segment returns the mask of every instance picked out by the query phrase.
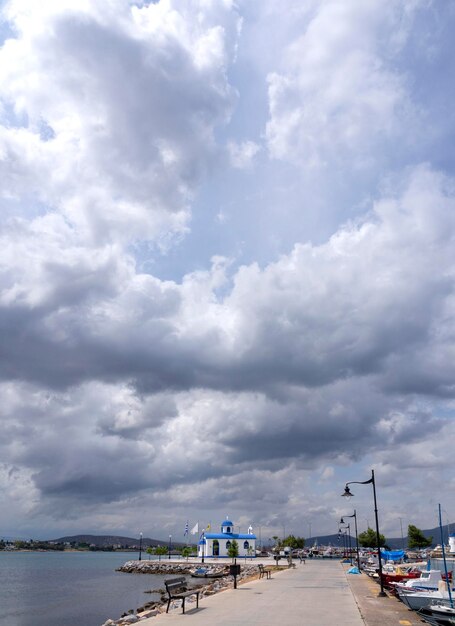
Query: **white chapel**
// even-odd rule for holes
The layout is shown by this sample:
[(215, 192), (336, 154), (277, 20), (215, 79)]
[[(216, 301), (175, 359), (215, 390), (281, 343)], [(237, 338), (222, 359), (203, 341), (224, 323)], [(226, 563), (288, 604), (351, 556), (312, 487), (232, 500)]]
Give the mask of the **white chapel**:
[(227, 519), (221, 523), (221, 531), (218, 533), (203, 533), (200, 539), (198, 547), (198, 556), (201, 558), (227, 558), (229, 548), (233, 540), (237, 540), (239, 557), (246, 557), (255, 558), (256, 554), (256, 535), (253, 534), (251, 525), (248, 530), (248, 534), (235, 533), (233, 522)]

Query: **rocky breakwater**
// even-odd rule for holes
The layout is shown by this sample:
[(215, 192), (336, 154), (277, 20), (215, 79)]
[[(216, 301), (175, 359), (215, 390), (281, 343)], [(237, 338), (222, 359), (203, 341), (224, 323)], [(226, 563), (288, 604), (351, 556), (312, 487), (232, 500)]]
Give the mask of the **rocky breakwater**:
[[(189, 576), (197, 570), (202, 565), (186, 562), (173, 562), (169, 563), (157, 561), (129, 561), (116, 570), (121, 572), (181, 576)], [(233, 587), (233, 577), (229, 575), (229, 564), (211, 564), (209, 568), (211, 574), (221, 573), (226, 574), (221, 578), (192, 578), (188, 580), (190, 588), (200, 588), (200, 599)], [(148, 618), (165, 612), (167, 603), (167, 595), (164, 588), (154, 591), (161, 594), (160, 602), (152, 602), (146, 603), (135, 611), (131, 610), (120, 618), (116, 620), (108, 619), (102, 626), (125, 626), (138, 623)], [(258, 576), (258, 566), (253, 564), (241, 565), (241, 571), (237, 579), (238, 584), (246, 580)], [(170, 611), (181, 607), (181, 600), (171, 603)], [(185, 603), (190, 607), (195, 598), (189, 597)]]
[[(194, 563), (186, 562), (141, 560), (141, 561), (136, 560), (132, 561), (129, 561), (116, 570), (118, 571), (128, 573), (138, 573), (164, 575), (174, 574), (177, 575), (189, 575), (194, 572), (197, 567)], [(216, 565), (214, 567), (219, 567), (218, 571), (222, 571), (225, 567)]]

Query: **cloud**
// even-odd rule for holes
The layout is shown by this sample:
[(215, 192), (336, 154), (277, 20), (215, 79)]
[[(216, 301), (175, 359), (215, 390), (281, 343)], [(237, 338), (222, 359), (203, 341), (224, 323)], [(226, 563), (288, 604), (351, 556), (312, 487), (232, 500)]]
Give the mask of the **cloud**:
[[(38, 528), (121, 530), (128, 533), (152, 509), (156, 526), (174, 533), (179, 518), (225, 515), (227, 506), (245, 525), (249, 515), (273, 537), (285, 522), (302, 534), (302, 510), (329, 533), (343, 483), (375, 467), (387, 507), (386, 528), (393, 528), (398, 497), (409, 504), (426, 469), (425, 493), (441, 494), (436, 477), (449, 456), (453, 417), (454, 175), (432, 161), (420, 164), (407, 142), (422, 147), (421, 102), (412, 97), (412, 71), (406, 63), (422, 4), (399, 2), (386, 9), (378, 3), (294, 3), (278, 25), (275, 16), (283, 7), (270, 0), (259, 10), (227, 2), (165, 0), (155, 3), (48, 3), (44, 8), (25, 0), (14, 0), (5, 6), (10, 36), (0, 50), (2, 211), (0, 238), (0, 296), (2, 424), (0, 491), (12, 528), (18, 518), (26, 532)], [(289, 243), (262, 254), (262, 242), (278, 240), (285, 228)], [(330, 199), (333, 222), (310, 229), (310, 221), (325, 222)], [(225, 235), (235, 239), (235, 254), (226, 253)], [(267, 126), (258, 131), (269, 97), (270, 112)], [(167, 269), (180, 253), (182, 273)], [(258, 245), (243, 245), (245, 227)]]
[(229, 2), (210, 7), (203, 3), (170, 2), (151, 3), (140, 7), (113, 0), (102, 4), (49, 3), (38, 10), (34, 2), (8, 2), (4, 12), (18, 35), (7, 40), (2, 49), (0, 81), (5, 108), (4, 125), (1, 132), (3, 193), (9, 197), (34, 199), (63, 215), (88, 243), (128, 242), (137, 238), (155, 240), (164, 245), (171, 234), (185, 232), (189, 216), (188, 203), (216, 151), (213, 135), (214, 128), (229, 118), (235, 95), (226, 78), (229, 51), (235, 44), (237, 17)]
[(228, 150), (232, 166), (241, 169), (251, 166), (253, 159), (261, 148), (255, 142), (249, 141), (245, 141), (239, 144), (232, 142), (228, 143)]
[[(423, 166), (409, 172), (406, 183), (387, 190), (362, 221), (346, 224), (322, 246), (296, 245), (291, 253), (262, 269), (255, 264), (231, 270), (227, 259), (214, 258), (211, 270), (189, 273), (180, 284), (136, 273), (131, 257), (118, 255), (116, 263), (99, 266), (100, 259), (75, 264), (78, 280), (62, 280), (62, 267), (39, 257), (32, 263), (26, 253), (34, 248), (28, 240), (20, 257), (6, 256), (16, 278), (2, 305), (2, 325), (8, 328), (4, 348), (8, 358), (3, 361), (4, 413), (11, 422), (11, 442), (3, 442), (8, 465), (25, 467), (42, 498), (37, 513), (50, 501), (55, 515), (67, 515), (68, 506), (91, 507), (93, 502), (126, 502), (150, 490), (176, 489), (226, 478), (235, 467), (232, 485), (223, 489), (211, 502), (214, 508), (223, 497), (242, 502), (240, 477), (246, 472), (279, 473), (291, 464), (298, 473), (314, 471), (318, 466), (359, 462), (367, 449), (371, 453), (418, 444), (429, 429), (436, 435), (448, 422), (427, 409), (428, 399), (451, 395), (452, 366), (449, 361), (450, 309), (453, 296), (453, 190), (451, 180)], [(60, 258), (66, 275), (73, 252)], [(39, 275), (29, 286), (19, 286), (33, 271)], [(26, 426), (33, 414), (34, 433), (31, 438)], [(10, 237), (5, 238), (3, 250), (8, 256)], [(94, 281), (82, 280), (90, 268)], [(103, 273), (116, 277), (110, 286)], [(40, 287), (33, 297), (33, 283)], [(72, 442), (62, 449), (61, 441)]]
[(272, 157), (298, 162), (310, 167), (318, 167), (336, 163), (340, 167), (347, 158), (351, 167), (363, 169), (378, 155), (373, 151), (401, 135), (404, 142), (411, 117), (417, 118), (418, 113), (413, 107), (405, 75), (394, 67), (393, 61), (400, 53), (406, 40), (418, 3), (397, 2), (386, 7), (380, 2), (365, 4), (354, 1), (341, 3), (329, 1), (315, 4), (311, 10), (302, 10), (300, 15), (295, 16), (303, 33), (286, 46), (281, 70), (268, 74), (270, 118), (267, 125), (267, 141)]

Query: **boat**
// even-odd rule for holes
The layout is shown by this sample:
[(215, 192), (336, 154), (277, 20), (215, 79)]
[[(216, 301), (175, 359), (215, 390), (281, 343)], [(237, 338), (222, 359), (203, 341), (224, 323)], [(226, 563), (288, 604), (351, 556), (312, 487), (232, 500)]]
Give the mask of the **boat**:
[(396, 592), (400, 590), (405, 593), (409, 592), (431, 590), (438, 590), (439, 581), (443, 580), (444, 576), (440, 570), (428, 570), (423, 572), (422, 571), (418, 578), (412, 578), (405, 581), (396, 582), (392, 582), (393, 588)]
[(198, 578), (221, 578), (229, 574), (226, 572), (210, 570), (206, 568), (197, 568), (192, 574), (191, 572), (191, 577)]
[(398, 590), (398, 596), (408, 608), (417, 611), (429, 605), (439, 603), (445, 606), (449, 606), (450, 600), (448, 592), (439, 590), (437, 591), (419, 591), (408, 593), (404, 593), (400, 590)]
[(445, 580), (438, 581), (438, 591), (417, 592), (409, 594), (403, 593), (398, 590), (398, 594), (401, 600), (410, 608), (414, 610), (419, 610), (435, 604), (440, 604), (450, 609), (450, 611), (443, 610), (443, 616), (439, 616), (431, 615), (432, 623), (441, 626), (445, 626), (454, 624), (453, 617), (454, 605), (452, 595), (452, 586), (447, 566), (443, 536), (441, 508), (441, 504), (438, 505), (439, 515), (439, 525), (441, 537), (441, 545), (444, 564)]
[(393, 585), (402, 581), (406, 581), (413, 579), (420, 578), (422, 571), (412, 566), (394, 565), (385, 565), (382, 569), (382, 578), (384, 586), (389, 586)]
[(449, 606), (433, 605), (424, 607), (418, 611), (418, 615), (422, 617), (426, 622), (435, 626), (444, 626), (455, 625), (455, 609)]

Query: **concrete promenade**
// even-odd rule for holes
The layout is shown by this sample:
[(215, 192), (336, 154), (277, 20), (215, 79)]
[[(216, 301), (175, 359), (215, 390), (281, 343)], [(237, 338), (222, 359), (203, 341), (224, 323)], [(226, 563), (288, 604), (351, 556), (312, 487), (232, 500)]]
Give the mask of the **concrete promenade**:
[(296, 569), (287, 569), (272, 575), (272, 580), (263, 579), (250, 581), (238, 586), (237, 590), (232, 589), (201, 599), (198, 610), (194, 608), (196, 604), (189, 604), (186, 613), (182, 616), (180, 608), (141, 622), (141, 626), (162, 626), (166, 623), (190, 626), (318, 626), (326, 625), (343, 626), (364, 626), (364, 622), (347, 580), (345, 572), (339, 561), (318, 560), (310, 561), (305, 564), (297, 564)]
[(415, 626), (423, 626), (416, 612), (410, 611), (394, 597), (378, 598), (379, 585), (365, 575), (346, 575), (349, 566), (340, 564), (339, 560), (307, 560), (306, 564), (297, 564), (295, 569), (288, 569), (272, 574), (272, 579), (251, 580), (239, 585), (237, 591), (232, 588), (214, 595), (202, 598), (197, 610), (194, 603), (188, 603), (185, 615), (181, 615), (181, 608), (172, 609), (169, 614), (162, 614), (140, 622), (141, 626), (185, 625), (190, 626)]

